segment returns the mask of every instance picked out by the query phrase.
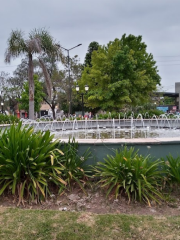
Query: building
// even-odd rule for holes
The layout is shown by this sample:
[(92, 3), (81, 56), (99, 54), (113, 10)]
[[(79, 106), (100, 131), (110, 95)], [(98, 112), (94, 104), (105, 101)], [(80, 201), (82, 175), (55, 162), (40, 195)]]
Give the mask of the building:
[[(154, 102), (156, 103), (157, 109), (161, 110), (165, 112), (171, 112), (173, 113), (180, 112), (180, 103), (179, 99), (180, 91), (180, 82), (176, 82), (175, 85), (175, 92), (157, 92), (154, 97)], [(168, 103), (165, 101), (165, 97), (167, 97), (172, 100), (170, 102), (172, 103)]]

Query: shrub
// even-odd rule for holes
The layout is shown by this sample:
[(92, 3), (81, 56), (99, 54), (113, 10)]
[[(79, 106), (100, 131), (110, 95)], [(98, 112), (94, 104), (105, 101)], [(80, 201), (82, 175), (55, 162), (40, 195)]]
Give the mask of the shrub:
[(119, 118), (119, 114), (116, 112), (112, 112), (111, 115), (112, 118), (117, 119)]
[(0, 132), (0, 196), (8, 187), (12, 192), (12, 194), (18, 194), (19, 200), (18, 204), (23, 203), (23, 199), (27, 193), (27, 199), (36, 198), (39, 202), (41, 198), (45, 198), (45, 193), (49, 192), (48, 183), (51, 181), (59, 185), (66, 184), (60, 176), (60, 172), (62, 168), (57, 161), (57, 156), (60, 154), (64, 154), (60, 150), (55, 148), (56, 141), (53, 142), (53, 136), (51, 136), (49, 131), (45, 132), (33, 132), (33, 128), (22, 127), (21, 121), (17, 126), (11, 124), (10, 128)]
[(152, 115), (156, 115), (157, 117), (161, 115), (162, 114), (164, 114), (164, 112), (160, 110), (156, 109), (152, 109), (148, 111), (147, 111), (149, 115), (150, 118), (154, 116)]
[[(75, 183), (79, 185), (81, 189), (85, 192), (84, 186), (86, 183), (91, 174), (90, 166), (89, 168), (85, 163), (91, 154), (88, 148), (81, 157), (77, 154), (78, 150), (78, 143), (74, 141), (76, 140), (74, 138), (71, 140), (69, 139), (68, 143), (62, 144), (64, 145), (59, 146), (62, 150), (64, 154), (64, 155), (59, 156), (59, 161), (63, 166), (62, 175), (63, 179), (67, 182), (67, 188), (68, 186), (71, 191), (71, 189)], [(61, 189), (62, 191), (63, 187), (63, 185)]]
[(166, 174), (165, 177), (166, 175), (166, 182), (178, 184), (180, 184), (180, 156), (179, 156), (175, 158), (170, 154), (166, 157), (167, 159), (168, 160), (162, 159), (164, 162), (164, 166)]
[(9, 124), (18, 123), (19, 121), (19, 120), (16, 116), (10, 115), (6, 115), (0, 114), (0, 124)]
[(112, 192), (116, 198), (120, 195), (124, 193), (128, 196), (129, 201), (133, 200), (146, 201), (150, 206), (150, 201), (153, 200), (159, 203), (158, 199), (162, 199), (163, 197), (159, 189), (159, 185), (161, 178), (161, 171), (159, 169), (161, 162), (158, 160), (154, 161), (148, 156), (144, 157), (132, 148), (128, 149), (126, 146), (122, 151), (117, 149), (115, 152), (115, 156), (107, 156), (104, 163), (100, 161), (95, 168), (95, 176), (100, 177), (99, 184), (103, 187), (107, 188), (107, 196)]

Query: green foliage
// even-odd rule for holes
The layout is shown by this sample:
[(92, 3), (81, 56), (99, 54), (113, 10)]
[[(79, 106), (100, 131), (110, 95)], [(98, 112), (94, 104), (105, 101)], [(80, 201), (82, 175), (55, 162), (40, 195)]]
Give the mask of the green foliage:
[(88, 148), (81, 157), (78, 154), (78, 144), (73, 137), (72, 141), (69, 139), (68, 143), (61, 146), (59, 146), (62, 150), (64, 154), (65, 155), (60, 156), (59, 159), (60, 162), (63, 166), (62, 175), (63, 179), (69, 184), (65, 187), (69, 187), (71, 189), (74, 184), (76, 182), (85, 193), (84, 187), (91, 173), (91, 172), (90, 168), (86, 165), (85, 164), (90, 155), (90, 152)]
[(160, 84), (160, 77), (152, 55), (146, 52), (146, 45), (142, 41), (142, 37), (140, 36), (136, 37), (132, 35), (127, 36), (123, 35), (121, 39), (116, 39), (108, 43), (107, 46), (99, 46), (98, 51), (93, 51), (91, 61), (92, 67), (85, 67), (78, 85), (83, 86), (87, 83), (89, 86), (88, 97), (85, 96), (87, 102), (87, 106), (91, 108), (95, 108), (99, 107), (104, 110), (117, 110), (128, 105), (135, 106), (148, 101), (149, 97), (149, 93), (155, 90), (157, 84)]
[(166, 181), (170, 183), (180, 184), (180, 156), (176, 157), (177, 158), (173, 157), (170, 153), (166, 158), (168, 159), (164, 160), (166, 159), (163, 159), (164, 163), (164, 167), (166, 172)]
[(153, 117), (154, 115), (158, 117), (159, 116), (162, 114), (164, 114), (164, 112), (160, 110), (156, 109), (152, 109), (148, 111), (145, 112), (148, 113), (149, 118)]
[(60, 150), (55, 148), (57, 141), (53, 141), (53, 135), (51, 136), (49, 131), (44, 133), (39, 131), (39, 132), (34, 133), (32, 127), (28, 128), (24, 127), (21, 122), (17, 126), (13, 125), (3, 131), (2, 129), (0, 132), (0, 195), (7, 189), (11, 190), (13, 194), (17, 194), (19, 198), (19, 205), (21, 201), (23, 204), (23, 198), (27, 195), (27, 199), (31, 199), (36, 198), (38, 202), (41, 198), (45, 198), (46, 193), (49, 192), (48, 182), (52, 182), (58, 185), (67, 184), (60, 177), (60, 172), (62, 168), (57, 161), (57, 156), (60, 154), (64, 154)]
[(86, 54), (84, 64), (87, 68), (87, 66), (92, 67), (91, 60), (93, 51), (97, 51), (99, 46), (99, 43), (94, 41), (95, 42), (91, 42), (88, 47), (88, 52)]
[(99, 184), (107, 189), (107, 197), (111, 193), (113, 193), (117, 199), (117, 197), (122, 194), (127, 194), (129, 201), (134, 199), (135, 200), (144, 201), (151, 205), (149, 201), (153, 200), (157, 202), (159, 198), (163, 198), (159, 190), (159, 184), (161, 180), (161, 171), (159, 169), (161, 162), (158, 160), (154, 161), (148, 156), (144, 157), (138, 154), (138, 151), (135, 151), (134, 148), (130, 148), (124, 147), (124, 150), (115, 150), (115, 156), (107, 156), (104, 163), (100, 161), (95, 168), (95, 176), (100, 177)]
[[(144, 94), (147, 94), (146, 90), (147, 91), (151, 91), (155, 89), (156, 88), (155, 86), (156, 84), (160, 85), (160, 81), (161, 79), (158, 73), (157, 67), (152, 54), (148, 54), (146, 50), (147, 49), (147, 45), (143, 42), (142, 41), (142, 36), (137, 36), (137, 37), (131, 34), (127, 37), (125, 33), (121, 39), (122, 45), (124, 46), (128, 46), (129, 48), (130, 49), (134, 51), (133, 57), (136, 61), (136, 65), (134, 70), (140, 72), (140, 71), (144, 72), (142, 81), (143, 80), (145, 82), (140, 83), (140, 81), (138, 86), (133, 85), (134, 88), (135, 86), (136, 91), (140, 93), (142, 95), (141, 90), (145, 90)], [(145, 85), (147, 88), (144, 89)], [(142, 85), (140, 84), (144, 85), (144, 86), (140, 86)]]
[(153, 117), (155, 115), (157, 117), (158, 117), (162, 114), (164, 114), (164, 112), (160, 110), (156, 109), (146, 110), (142, 110), (142, 109), (138, 111), (116, 112), (101, 114), (97, 114), (99, 120), (100, 119), (120, 119), (118, 118), (123, 119), (125, 118), (126, 119), (133, 117), (134, 119), (138, 117), (139, 114), (141, 114), (144, 120), (145, 119), (149, 119)]
[(176, 104), (175, 100), (176, 99), (171, 97), (165, 96), (163, 100), (163, 104), (166, 105), (175, 105)]
[(0, 114), (0, 124), (9, 124), (18, 123), (19, 121), (19, 120), (16, 116), (10, 115), (8, 115)]
[[(38, 76), (36, 75), (34, 75), (35, 92), (34, 94), (35, 110), (37, 112), (41, 111), (40, 110), (41, 104), (45, 95), (45, 93), (43, 91), (43, 87), (42, 83), (38, 81)], [(19, 108), (28, 111), (29, 109), (29, 86), (28, 82), (25, 82), (24, 85), (24, 91), (23, 91), (21, 96)]]

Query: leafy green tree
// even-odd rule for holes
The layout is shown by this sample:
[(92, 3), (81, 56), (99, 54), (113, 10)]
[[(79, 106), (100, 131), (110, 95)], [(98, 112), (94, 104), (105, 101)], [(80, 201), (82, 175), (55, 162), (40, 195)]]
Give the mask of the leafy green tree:
[[(35, 75), (34, 76), (35, 91), (34, 98), (35, 112), (39, 112), (40, 111), (41, 103), (43, 102), (43, 98), (45, 95), (43, 91), (43, 87), (42, 83), (38, 81), (38, 77), (39, 76)], [(19, 99), (20, 104), (19, 108), (28, 111), (29, 107), (29, 87), (28, 82), (25, 82), (24, 85), (24, 91), (22, 92), (20, 100)]]
[(99, 46), (99, 43), (95, 41), (94, 41), (90, 43), (88, 47), (88, 52), (86, 54), (84, 64), (85, 66), (89, 66), (92, 67), (91, 60), (93, 51), (97, 51)]
[(160, 77), (152, 55), (146, 52), (146, 45), (142, 41), (142, 37), (140, 36), (136, 37), (130, 34), (127, 38), (124, 34), (121, 40), (117, 39), (108, 43), (107, 46), (99, 46), (98, 51), (94, 51), (92, 54), (92, 67), (86, 66), (83, 72), (81, 80), (79, 81), (79, 85), (82, 86), (88, 84), (89, 86), (87, 107), (95, 108), (100, 107), (101, 109), (108, 110), (119, 110), (127, 105), (134, 106), (147, 102), (149, 97), (149, 94), (156, 89), (156, 85), (160, 83)]
[(122, 44), (123, 46), (127, 46), (134, 51), (133, 57), (136, 61), (136, 65), (135, 70), (141, 71), (145, 71), (145, 75), (149, 76), (148, 77), (147, 81), (148, 80), (152, 82), (153, 80), (156, 84), (160, 85), (160, 81), (161, 79), (158, 73), (158, 72), (155, 60), (154, 61), (153, 56), (151, 53), (149, 54), (146, 52), (147, 46), (143, 41), (142, 43), (142, 36), (139, 36), (137, 37), (131, 34), (128, 36), (125, 35), (127, 34), (124, 34), (121, 39)]
[[(25, 55), (28, 59), (28, 70), (29, 92), (29, 117), (30, 119), (34, 119), (34, 91), (33, 70), (33, 55), (35, 54), (39, 54), (39, 56), (43, 55), (44, 54), (53, 54), (57, 58), (61, 58), (62, 54), (61, 48), (60, 48), (58, 44), (55, 43), (53, 38), (52, 37), (46, 30), (42, 29), (36, 29), (31, 32), (30, 33), (28, 39), (24, 38), (24, 35), (22, 31), (18, 30), (12, 31), (8, 40), (8, 45), (7, 49), (5, 53), (5, 62), (10, 63), (11, 59), (17, 58), (18, 57), (22, 55)], [(51, 96), (51, 92), (49, 88), (48, 87), (49, 92), (48, 92)]]

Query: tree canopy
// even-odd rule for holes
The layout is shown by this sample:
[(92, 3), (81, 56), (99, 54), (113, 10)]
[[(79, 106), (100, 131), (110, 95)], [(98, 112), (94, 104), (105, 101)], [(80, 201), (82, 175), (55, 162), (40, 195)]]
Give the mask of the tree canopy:
[(95, 41), (94, 41), (90, 43), (88, 47), (88, 50), (85, 57), (84, 65), (86, 66), (90, 66), (91, 67), (92, 66), (91, 61), (93, 51), (97, 51), (99, 46), (99, 43)]
[(106, 46), (99, 46), (98, 51), (93, 51), (91, 61), (92, 67), (88, 66), (84, 68), (79, 84), (82, 87), (87, 84), (89, 85), (88, 99), (87, 106), (94, 108), (100, 107), (101, 109), (108, 110), (117, 110), (127, 105), (135, 106), (144, 103), (148, 100), (150, 93), (155, 90), (157, 85), (160, 84), (160, 77), (158, 73), (157, 67), (152, 54), (148, 54), (146, 50), (147, 46), (142, 40), (141, 36), (135, 37), (137, 36), (131, 35), (127, 36), (124, 34), (121, 39), (115, 39), (114, 41), (110, 41)]

